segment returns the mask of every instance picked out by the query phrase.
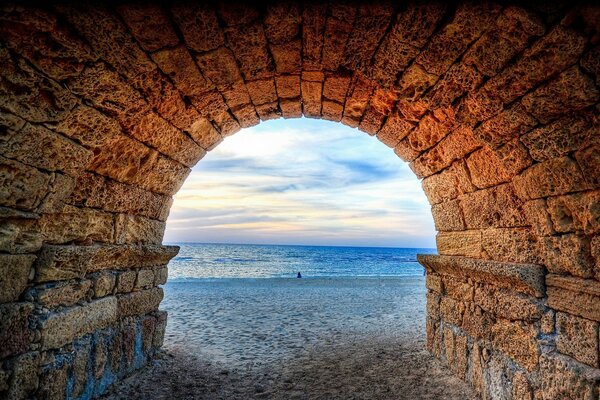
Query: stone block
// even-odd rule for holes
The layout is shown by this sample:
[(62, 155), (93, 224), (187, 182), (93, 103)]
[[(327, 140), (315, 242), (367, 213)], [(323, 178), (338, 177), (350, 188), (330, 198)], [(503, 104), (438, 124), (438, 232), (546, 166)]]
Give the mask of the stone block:
[(170, 22), (169, 18), (163, 9), (158, 4), (128, 4), (120, 5), (117, 9), (132, 33), (144, 50), (152, 52), (164, 47), (171, 47), (177, 45), (179, 40)]
[(321, 115), (321, 106), (322, 82), (316, 82), (304, 80), (304, 75), (301, 83), (303, 110), (304, 115), (308, 117), (317, 118)]
[(503, 160), (498, 156), (496, 152), (486, 146), (470, 154), (466, 160), (466, 162), (470, 173), (471, 181), (478, 189), (486, 188), (500, 184), (509, 181), (511, 177), (508, 171), (504, 166)]
[(440, 301), (441, 297), (434, 292), (428, 292), (426, 296), (427, 298), (426, 308), (427, 312), (427, 317), (434, 320), (438, 321), (440, 318)]
[(540, 352), (536, 338), (536, 331), (534, 327), (523, 323), (510, 321), (503, 319), (498, 319), (492, 328), (492, 343), (495, 348), (506, 354), (527, 370), (532, 372), (538, 365)]
[(104, 272), (99, 273), (92, 277), (93, 283), (94, 296), (97, 298), (104, 297), (114, 293), (116, 282), (116, 275), (113, 273), (104, 271)]
[(600, 191), (591, 191), (589, 192), (577, 193), (569, 195), (549, 198), (547, 202), (548, 209), (555, 231), (562, 233), (578, 231), (591, 235), (600, 232)]
[(73, 364), (72, 374), (73, 378), (73, 384), (72, 395), (76, 398), (82, 394), (86, 388), (89, 375), (88, 373), (91, 369), (91, 365), (88, 364), (92, 362), (92, 357), (91, 353), (92, 349), (91, 337), (87, 337), (82, 340), (78, 340), (75, 346), (76, 349)]
[(140, 216), (122, 214), (118, 214), (115, 221), (116, 229), (116, 242), (120, 244), (147, 244), (160, 245), (162, 242), (165, 226), (165, 222), (155, 220)]
[(563, 72), (555, 79), (523, 97), (522, 102), (525, 108), (542, 123), (546, 123), (569, 112), (574, 112), (596, 103), (600, 97), (600, 93), (596, 87), (594, 81), (576, 65)]
[(94, 241), (99, 242), (113, 242), (115, 227), (113, 214), (85, 207), (75, 207), (66, 205), (61, 208), (60, 212), (45, 214), (42, 215), (38, 222), (38, 228), (47, 244), (61, 244), (70, 242), (81, 243), (86, 243)]
[(431, 210), (435, 225), (436, 230), (441, 231), (463, 231), (466, 227), (463, 217), (463, 213), (460, 207), (458, 199), (447, 202), (436, 204), (431, 207)]
[(397, 15), (391, 29), (384, 38), (375, 56), (374, 65), (376, 70), (374, 74), (382, 83), (390, 85), (395, 83), (398, 71), (402, 71), (419, 52), (419, 48), (424, 46), (429, 37), (433, 34), (434, 28), (442, 17), (446, 8), (444, 4), (438, 3), (416, 3), (408, 5), (405, 10)]
[(527, 295), (516, 293), (506, 289), (496, 289), (487, 285), (483, 285), (475, 289), (474, 298), (474, 302), (484, 310), (501, 318), (512, 320), (521, 320), (531, 322), (541, 319), (544, 309), (543, 305), (535, 298)]
[(463, 315), (465, 312), (465, 306), (462, 302), (454, 300), (449, 297), (443, 297), (440, 302), (439, 308), (441, 319), (446, 323), (452, 324), (458, 327), (461, 327), (463, 319)]
[(121, 128), (116, 120), (111, 118), (91, 107), (80, 105), (71, 110), (56, 126), (56, 131), (61, 133), (81, 143), (85, 146), (92, 148), (101, 146), (105, 141), (117, 135), (121, 134)]
[[(421, 153), (412, 148), (406, 138), (401, 140), (395, 145), (394, 150), (395, 154), (402, 160), (407, 162), (415, 160)], [(356, 127), (352, 125), (348, 126)], [(341, 121), (344, 123), (344, 120)]]
[(522, 203), (516, 195), (512, 185), (510, 183), (493, 187), (486, 189), (482, 189), (459, 197), (460, 203), (460, 207), (464, 216), (465, 224), (467, 229), (478, 229), (494, 227), (496, 228), (507, 227), (520, 227), (526, 225), (526, 219), (522, 207)]
[(449, 134), (453, 126), (454, 120), (453, 115), (446, 115), (442, 113), (441, 117), (433, 114), (430, 114), (424, 117), (415, 128), (407, 137), (408, 142), (415, 151), (422, 152), (432, 147)]
[(68, 245), (62, 246), (46, 245), (35, 262), (36, 274), (36, 280), (40, 282), (56, 280), (64, 280), (79, 277), (88, 272), (95, 272), (107, 269), (123, 269), (148, 267), (167, 264), (169, 260), (177, 254), (178, 246), (138, 245), (108, 245), (74, 246)]
[(137, 275), (137, 270), (129, 270), (118, 273), (117, 278), (117, 283), (116, 285), (117, 289), (117, 293), (128, 293), (133, 291)]
[(445, 201), (454, 199), (462, 194), (474, 191), (475, 187), (472, 185), (466, 165), (463, 161), (457, 161), (448, 168), (438, 173), (425, 178), (422, 182), (423, 189), (430, 203), (435, 204)]
[(588, 319), (595, 321), (600, 322), (600, 284), (597, 280), (579, 278), (549, 274), (546, 278), (548, 301), (548, 305), (553, 309), (562, 311)]
[(59, 348), (86, 334), (106, 327), (116, 322), (118, 317), (117, 312), (117, 299), (111, 296), (96, 300), (82, 306), (75, 306), (56, 313), (51, 313), (48, 318), (42, 321), (40, 330), (42, 334), (41, 344), (43, 350)]
[(576, 160), (583, 173), (584, 178), (591, 188), (596, 188), (600, 187), (600, 169), (596, 167), (600, 164), (600, 144), (594, 144), (575, 153)]
[(441, 275), (444, 287), (444, 293), (451, 298), (458, 301), (465, 302), (472, 302), (474, 294), (474, 286), (468, 282), (464, 279), (458, 279), (454, 277), (447, 275)]
[(426, 332), (427, 348), (434, 356), (439, 357), (441, 356), (441, 335), (440, 322), (429, 318), (426, 318)]
[(129, 316), (145, 315), (157, 310), (160, 302), (163, 298), (163, 289), (158, 287), (151, 289), (118, 296), (118, 317), (121, 318)]
[(544, 354), (540, 358), (541, 398), (544, 400), (562, 399), (567, 400), (593, 400), (597, 394), (597, 386), (600, 381), (600, 371), (589, 367), (577, 362), (569, 357), (553, 352)]
[(275, 64), (275, 68), (278, 73), (297, 73), (301, 72), (302, 59), (301, 50), (301, 39), (296, 39), (282, 44), (271, 44), (270, 48)]
[(521, 140), (527, 148), (531, 157), (537, 161), (542, 161), (563, 156), (571, 152), (578, 150), (584, 146), (594, 136), (593, 116), (591, 112), (585, 112), (576, 114), (568, 114), (561, 118), (551, 123), (531, 131), (521, 137)]
[(20, 255), (0, 254), (0, 303), (5, 303), (18, 300), (18, 299), (22, 292), (26, 289), (32, 265), (36, 257), (33, 255)]
[(199, 144), (202, 148), (208, 151), (211, 150), (222, 141), (222, 137), (219, 132), (215, 129), (211, 122), (205, 118), (200, 117), (191, 125), (187, 131), (195, 142)]
[(338, 122), (341, 120), (343, 113), (343, 105), (332, 101), (327, 100), (323, 100), (322, 105), (322, 114), (324, 119), (336, 122)]
[(292, 99), (297, 98), (301, 96), (301, 84), (300, 75), (280, 75), (275, 77), (275, 80), (277, 95), (280, 100), (284, 98), (287, 99)]
[(464, 62), (468, 64), (475, 65), (477, 69), (487, 76), (493, 76), (500, 72), (512, 58), (527, 47), (530, 39), (535, 36), (541, 36), (545, 31), (543, 22), (537, 15), (523, 8), (514, 6), (503, 9), (494, 26), (483, 34), (471, 47), (464, 56)]
[(321, 59), (323, 44), (323, 35), (325, 27), (327, 6), (324, 4), (314, 3), (309, 7), (305, 7), (302, 14), (303, 62), (303, 69), (308, 70), (321, 70)]
[(214, 50), (199, 54), (196, 57), (196, 61), (204, 75), (207, 78), (215, 85), (219, 88), (223, 88), (243, 81), (233, 53), (226, 47), (220, 47)]
[(427, 272), (426, 274), (426, 278), (425, 282), (426, 288), (434, 292), (439, 294), (443, 294), (443, 282), (440, 275), (436, 274), (433, 272)]
[(263, 104), (256, 106), (256, 112), (262, 121), (280, 118), (281, 114), (279, 109), (278, 104), (275, 100), (275, 102)]
[(138, 272), (135, 284), (135, 289), (137, 290), (144, 289), (148, 289), (154, 286), (155, 276), (153, 269), (143, 269), (138, 271)]
[(408, 102), (413, 102), (420, 98), (421, 95), (436, 83), (438, 79), (438, 75), (427, 72), (419, 63), (412, 63), (403, 73), (397, 85), (400, 89), (398, 94), (399, 98)]
[[(183, 36), (187, 45), (192, 49), (198, 52), (202, 52), (214, 49), (224, 44), (224, 36), (219, 24), (215, 10), (211, 5), (203, 3), (191, 4), (178, 3), (171, 6), (171, 13)], [(202, 21), (202, 23), (197, 23), (197, 21)]]
[(272, 75), (273, 66), (267, 50), (267, 43), (262, 22), (256, 19), (254, 22), (241, 25), (231, 26), (225, 29), (226, 34), (229, 46), (235, 55), (240, 67), (240, 69), (245, 80), (250, 80), (264, 77)]
[(495, 321), (492, 314), (485, 312), (479, 307), (473, 304), (469, 304), (465, 311), (462, 326), (461, 328), (471, 337), (475, 339), (479, 339), (487, 342), (491, 341), (492, 333), (492, 327)]
[(142, 340), (142, 353), (146, 354), (150, 353), (153, 348), (152, 344), (154, 336), (156, 324), (156, 318), (152, 316), (141, 319), (140, 328)]
[(545, 285), (544, 280), (545, 272), (542, 266), (531, 264), (521, 264), (505, 262), (501, 262), (456, 256), (440, 255), (425, 255), (419, 254), (418, 261), (429, 271), (433, 271), (440, 274), (444, 274), (462, 278), (469, 278), (478, 282), (489, 284), (538, 297), (543, 297), (545, 292)]
[(502, 161), (504, 167), (510, 176), (513, 177), (533, 164), (533, 161), (527, 150), (517, 137), (509, 141), (495, 150)]
[(351, 70), (363, 70), (368, 67), (376, 49), (378, 44), (383, 37), (390, 22), (393, 11), (390, 3), (372, 3), (370, 4), (358, 4), (355, 19), (355, 23), (353, 28), (350, 32), (343, 56), (341, 60), (342, 65)]
[(474, 131), (475, 136), (493, 148), (496, 148), (506, 143), (512, 139), (517, 138), (526, 133), (536, 126), (537, 122), (525, 109), (521, 103), (517, 103), (497, 115), (481, 123)]
[(302, 104), (300, 98), (295, 99), (280, 99), (280, 106), (282, 113), (283, 117), (287, 119), (290, 118), (300, 118), (302, 115)]
[(67, 307), (71, 306), (87, 298), (93, 283), (91, 280), (86, 279), (80, 280), (64, 282), (52, 283), (35, 291), (38, 302), (47, 308), (52, 309), (60, 306)]
[(346, 98), (344, 113), (344, 117), (356, 121), (360, 121), (361, 118), (368, 105), (369, 99), (374, 89), (374, 83), (362, 75), (360, 74), (355, 74), (352, 79)]
[(443, 255), (458, 256), (480, 257), (482, 249), (482, 238), (481, 231), (475, 230), (468, 230), (470, 231), (441, 232), (436, 235), (436, 246), (439, 253)]
[(7, 396), (8, 399), (22, 399), (31, 397), (39, 386), (39, 372), (41, 361), (42, 361), (40, 353), (36, 352), (29, 352), (18, 357), (14, 360), (12, 375)]
[(388, 117), (383, 126), (377, 134), (377, 138), (388, 147), (395, 148), (398, 143), (408, 135), (415, 125), (403, 118), (403, 116), (397, 112), (392, 112)]
[(212, 86), (206, 80), (202, 75), (189, 52), (185, 46), (179, 46), (171, 48), (165, 49), (156, 52), (151, 55), (153, 60), (165, 74), (171, 78), (177, 88), (189, 96), (200, 94), (210, 90)]
[(33, 304), (29, 303), (9, 303), (0, 305), (0, 343), (3, 343), (0, 347), (0, 359), (26, 352), (29, 348), (33, 333), (29, 328), (29, 324), (28, 319), (34, 309)]
[(432, 109), (442, 107), (446, 107), (451, 106), (454, 101), (466, 93), (474, 92), (481, 84), (483, 80), (483, 75), (475, 68), (464, 63), (456, 63), (444, 74), (431, 90), (424, 96), (424, 100), (429, 104)]
[(277, 101), (277, 94), (275, 85), (275, 81), (272, 79), (263, 79), (254, 81), (246, 82), (246, 84), (252, 103), (256, 106), (268, 103), (272, 103)]
[(154, 286), (163, 285), (167, 282), (168, 272), (168, 267), (163, 267), (159, 268), (154, 269), (155, 282), (154, 280)]
[(556, 345), (559, 352), (570, 356), (583, 363), (595, 368), (599, 368), (598, 339), (598, 322), (585, 319), (562, 312), (556, 312), (556, 318), (557, 338)]
[(538, 235), (543, 236), (548, 236), (555, 233), (550, 215), (547, 210), (546, 199), (537, 199), (535, 200), (528, 201), (523, 204), (523, 208), (527, 221)]
[(483, 252), (488, 258), (500, 261), (508, 262), (521, 263), (540, 264), (543, 259), (543, 253), (538, 242), (538, 237), (532, 232), (530, 228), (497, 228), (483, 230), (481, 242)]
[(514, 178), (513, 183), (516, 191), (520, 198), (525, 200), (565, 194), (572, 192), (584, 190), (588, 188), (588, 184), (585, 180), (576, 162), (567, 156), (558, 158), (535, 164), (522, 173)]
[(333, 71), (337, 71), (343, 58), (345, 45), (352, 30), (356, 12), (356, 5), (343, 5), (345, 6), (329, 8), (332, 13), (326, 20), (324, 36), (324, 40), (322, 54), (322, 65), (325, 70)]
[(456, 59), (460, 55), (466, 50), (469, 45), (483, 33), (485, 27), (489, 26), (499, 13), (500, 9), (497, 5), (485, 4), (480, 5), (466, 4), (461, 4), (458, 7), (451, 21), (446, 25), (436, 34), (432, 38), (430, 42), (423, 52), (417, 57), (416, 62), (424, 66), (427, 71), (434, 74), (439, 75), (446, 71)]
[(434, 147), (424, 153), (409, 165), (418, 178), (423, 178), (431, 175), (449, 166), (455, 161), (462, 158), (474, 150), (481, 146), (481, 142), (473, 136), (472, 129), (465, 127), (460, 127), (454, 130)]
[(183, 132), (154, 112), (149, 112), (142, 116), (130, 129), (130, 134), (139, 141), (149, 145), (163, 154), (184, 165), (190, 167), (194, 166), (207, 152)]
[(486, 83), (485, 88), (496, 93), (505, 105), (518, 97), (523, 95), (533, 87), (575, 63), (583, 51), (586, 40), (574, 30), (558, 24), (554, 29), (537, 41), (531, 47), (526, 50), (515, 64), (504, 70)]
[(39, 384), (37, 394), (40, 398), (49, 399), (62, 399), (66, 397), (67, 390), (68, 374), (69, 365), (67, 362), (63, 362), (56, 365), (45, 365), (42, 369), (39, 379)]
[(156, 322), (152, 346), (157, 349), (161, 347), (163, 343), (166, 326), (167, 318), (167, 311), (158, 311), (156, 314)]
[(381, 127), (386, 116), (383, 114), (377, 111), (374, 107), (370, 106), (363, 115), (362, 119), (359, 124), (358, 129), (372, 136), (376, 135)]
[(590, 239), (586, 236), (571, 234), (567, 234), (560, 236), (541, 237), (541, 242), (544, 262), (550, 273), (569, 274), (583, 278), (590, 278), (594, 277), (594, 270), (595, 262), (591, 254)]
[(351, 77), (347, 75), (340, 75), (328, 74), (325, 78), (323, 89), (323, 97), (330, 100), (343, 104), (345, 101), (348, 90), (350, 86)]
[(1, 169), (0, 176), (2, 180), (4, 189), (0, 193), (0, 205), (28, 211), (34, 210), (41, 202), (48, 191), (49, 184), (51, 180), (51, 175), (42, 172), (37, 169), (16, 161), (5, 158), (0, 155), (0, 165)]

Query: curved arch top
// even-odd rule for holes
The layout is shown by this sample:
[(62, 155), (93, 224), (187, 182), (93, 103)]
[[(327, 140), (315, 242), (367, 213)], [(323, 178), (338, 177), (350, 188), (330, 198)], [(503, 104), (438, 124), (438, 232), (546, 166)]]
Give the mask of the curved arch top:
[[(178, 250), (160, 244), (172, 199), (194, 164), (229, 135), (267, 119), (305, 117), (329, 119), (360, 129), (394, 149), (422, 181), (436, 225), (439, 255), (421, 259), (428, 271), (428, 348), (483, 394), (509, 398), (577, 398), (598, 391), (599, 362), (600, 282), (600, 151), (598, 109), (600, 74), (598, 6), (525, 7), (501, 3), (385, 2), (331, 2), (326, 4), (286, 1), (257, 6), (242, 4), (181, 2), (174, 5), (127, 3), (111, 6), (61, 3), (32, 6), (5, 3), (0, 14), (0, 119), (3, 129), (0, 139), (0, 290), (0, 343), (0, 393), (17, 398), (61, 389), (76, 398), (86, 386), (92, 398), (141, 365), (161, 345), (166, 315), (158, 311), (167, 262)], [(91, 383), (55, 389), (49, 383), (66, 384), (69, 370), (57, 358), (68, 346), (83, 347), (87, 342), (111, 361), (99, 366)], [(501, 374), (508, 383), (500, 390), (495, 386)], [(144, 346), (134, 346), (138, 331)]]

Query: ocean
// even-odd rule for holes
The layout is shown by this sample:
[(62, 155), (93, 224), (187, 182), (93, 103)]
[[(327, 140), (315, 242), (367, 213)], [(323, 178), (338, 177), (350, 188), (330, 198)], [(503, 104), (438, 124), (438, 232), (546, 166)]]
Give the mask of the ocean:
[(178, 244), (181, 248), (180, 253), (169, 263), (169, 281), (177, 281), (195, 279), (248, 278), (295, 278), (298, 271), (306, 278), (341, 277), (411, 277), (423, 275), (423, 267), (417, 262), (416, 254), (434, 254), (436, 249), (424, 248), (388, 248), (366, 247), (308, 246), (273, 245), (205, 244)]

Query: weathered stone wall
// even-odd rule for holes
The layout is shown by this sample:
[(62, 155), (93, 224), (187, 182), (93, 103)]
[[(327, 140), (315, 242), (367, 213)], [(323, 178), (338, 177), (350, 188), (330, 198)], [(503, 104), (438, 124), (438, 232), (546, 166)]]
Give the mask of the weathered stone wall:
[(600, 313), (600, 143), (598, 112), (600, 76), (600, 7), (561, 4), (528, 8), (496, 3), (331, 3), (280, 2), (258, 7), (229, 3), (210, 6), (187, 2), (171, 6), (135, 3), (113, 6), (56, 3), (37, 6), (3, 5), (0, 15), (0, 310), (0, 398), (91, 398), (104, 392), (115, 381), (144, 364), (161, 344), (167, 316), (158, 311), (168, 261), (178, 249), (160, 244), (172, 199), (194, 164), (225, 137), (263, 120), (304, 116), (342, 122), (378, 138), (409, 164), (423, 183), (436, 225), (439, 256), (421, 257), (428, 272), (428, 347), (486, 398), (525, 399), (597, 399), (600, 395), (599, 333)]

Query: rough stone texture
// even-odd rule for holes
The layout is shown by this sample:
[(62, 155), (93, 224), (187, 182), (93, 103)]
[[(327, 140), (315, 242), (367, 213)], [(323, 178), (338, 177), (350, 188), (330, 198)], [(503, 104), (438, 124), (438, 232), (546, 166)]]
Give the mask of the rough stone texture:
[(49, 315), (47, 319), (42, 322), (41, 326), (42, 338), (41, 340), (43, 349), (47, 349), (58, 348), (66, 344), (70, 343), (75, 339), (83, 335), (108, 326), (117, 320), (117, 299), (114, 297), (107, 297), (107, 298), (96, 300), (83, 306), (77, 306)]
[(421, 258), (428, 270), (427, 347), (447, 363), (451, 371), (472, 384), (484, 398), (542, 399), (598, 397), (597, 324), (600, 320), (600, 205), (600, 142), (598, 138), (599, 82), (597, 6), (571, 7), (464, 2), (448, 5), (437, 2), (316, 3), (291, 1), (266, 5), (122, 3), (106, 7), (99, 4), (6, 4), (0, 13), (0, 212), (0, 353), (0, 398), (100, 396), (117, 380), (143, 366), (163, 340), (167, 314), (157, 312), (169, 262), (178, 248), (159, 246), (173, 197), (196, 162), (229, 135), (265, 120), (306, 116), (341, 122), (376, 137), (409, 164), (422, 183), (436, 223), (438, 255)]
[(598, 349), (598, 323), (564, 313), (558, 312), (556, 315), (557, 339), (557, 350), (562, 353), (570, 356), (581, 362), (596, 368), (599, 366)]
[(30, 275), (31, 267), (36, 257), (32, 255), (16, 255), (2, 254), (0, 257), (0, 303), (5, 303), (18, 300), (19, 296), (27, 286), (29, 275)]

